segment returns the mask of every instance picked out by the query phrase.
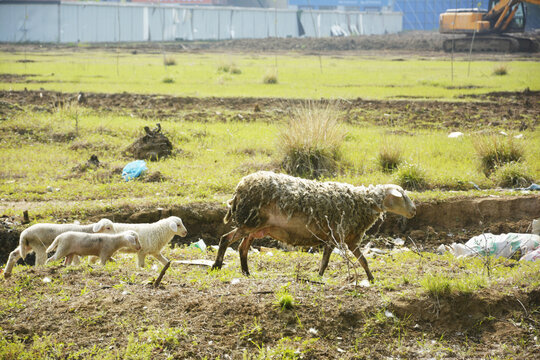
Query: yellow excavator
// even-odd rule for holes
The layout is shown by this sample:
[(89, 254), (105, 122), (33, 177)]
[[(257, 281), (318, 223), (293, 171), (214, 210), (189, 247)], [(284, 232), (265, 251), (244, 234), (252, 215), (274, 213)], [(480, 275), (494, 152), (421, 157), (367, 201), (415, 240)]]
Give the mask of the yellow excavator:
[(524, 3), (528, 3), (540, 5), (540, 0), (489, 0), (488, 10), (472, 9), (458, 9), (448, 10), (440, 15), (439, 24), (439, 32), (443, 34), (466, 34), (467, 36), (458, 38), (446, 39), (443, 43), (443, 49), (448, 52), (455, 51), (469, 51), (472, 46), (472, 51), (486, 51), (509, 52), (523, 51), (529, 52), (538, 50), (536, 42), (531, 38), (510, 35), (510, 33), (523, 32), (525, 27), (526, 11)]

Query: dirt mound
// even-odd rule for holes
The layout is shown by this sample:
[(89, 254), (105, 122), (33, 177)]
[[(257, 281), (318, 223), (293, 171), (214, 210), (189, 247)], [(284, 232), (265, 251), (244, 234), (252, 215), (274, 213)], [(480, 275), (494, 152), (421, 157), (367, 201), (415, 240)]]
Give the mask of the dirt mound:
[(171, 155), (173, 147), (171, 141), (162, 133), (160, 124), (158, 123), (154, 129), (151, 129), (146, 126), (144, 128), (146, 134), (140, 137), (131, 145), (125, 151), (136, 159), (145, 159), (155, 161), (165, 158)]

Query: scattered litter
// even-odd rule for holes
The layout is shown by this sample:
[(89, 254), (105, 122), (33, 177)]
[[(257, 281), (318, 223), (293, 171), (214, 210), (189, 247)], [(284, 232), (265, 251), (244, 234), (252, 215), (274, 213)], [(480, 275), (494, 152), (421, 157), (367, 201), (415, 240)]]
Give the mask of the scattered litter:
[(158, 268), (157, 264), (153, 264), (155, 265), (152, 265), (151, 269), (154, 271), (157, 271), (158, 269)]
[(520, 261), (535, 261), (540, 260), (540, 247), (528, 253), (521, 257)]
[(480, 190), (481, 190), (479, 186), (475, 183), (471, 181), (469, 181), (469, 185), (470, 184), (475, 188), (473, 189)]
[(419, 329), (420, 327), (420, 325), (419, 324), (415, 324), (413, 328), (415, 329)]
[(523, 138), (523, 134), (519, 134), (514, 136), (515, 139), (519, 139)]
[(211, 260), (203, 259), (200, 259), (196, 260), (177, 260), (172, 262), (175, 264), (194, 265), (209, 267), (213, 266), (214, 262)]
[(525, 257), (536, 249), (540, 248), (540, 236), (535, 234), (512, 233), (496, 235), (489, 233), (485, 233), (472, 238), (464, 244), (454, 243), (448, 246), (442, 244), (437, 250), (438, 253), (450, 252), (458, 257), (481, 256), (490, 256), (510, 258), (519, 252), (522, 258), (533, 260), (537, 258), (533, 255)]
[(146, 306), (145, 306), (141, 309), (146, 310), (149, 308)]
[(529, 187), (525, 188), (515, 188), (511, 190), (518, 191), (540, 191), (540, 185), (536, 184), (537, 183), (532, 183)]
[(240, 283), (240, 279), (237, 278), (233, 278), (230, 283), (231, 285), (235, 285)]
[(337, 348), (337, 351), (341, 353), (344, 353), (346, 351), (340, 348)]
[(465, 135), (461, 132), (453, 132), (448, 135), (448, 138), (458, 138), (463, 136)]
[(369, 287), (371, 286), (370, 282), (366, 279), (363, 280), (358, 283), (358, 286), (363, 287)]
[(193, 243), (188, 246), (191, 248), (195, 248), (199, 249), (203, 251), (205, 251), (207, 247), (203, 239), (199, 238), (199, 240), (198, 241)]
[(500, 131), (499, 134), (505, 136), (509, 135), (505, 132), (503, 131), (502, 131)]
[(406, 243), (405, 242), (404, 240), (400, 238), (397, 238), (393, 240), (394, 245), (398, 246), (402, 246)]
[(41, 280), (45, 283), (50, 283), (51, 281), (52, 280), (48, 277), (45, 277)]
[(272, 257), (273, 256), (273, 252), (266, 252), (265, 254), (268, 256)]
[(127, 164), (123, 169), (122, 173), (122, 177), (126, 180), (124, 181), (129, 181), (141, 176), (141, 175), (145, 173), (148, 169), (144, 160), (137, 160)]
[(60, 190), (60, 188), (54, 188), (51, 186), (47, 186), (46, 190), (49, 192), (59, 192)]
[(395, 318), (395, 315), (390, 312), (391, 311), (385, 310), (385, 316), (388, 318)]
[(314, 335), (317, 335), (318, 333), (318, 332), (315, 328), (311, 328), (307, 331), (310, 333)]
[(131, 294), (129, 291), (125, 290), (122, 292), (122, 295), (127, 295)]

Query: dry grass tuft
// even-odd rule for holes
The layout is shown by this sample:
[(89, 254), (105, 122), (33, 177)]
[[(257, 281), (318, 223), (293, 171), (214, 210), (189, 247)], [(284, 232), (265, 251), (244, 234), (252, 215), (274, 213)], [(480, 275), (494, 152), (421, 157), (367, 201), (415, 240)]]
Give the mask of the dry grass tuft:
[(338, 121), (338, 109), (330, 103), (325, 107), (317, 107), (308, 101), (305, 105), (295, 108), (287, 125), (282, 128), (279, 135), (279, 147), (283, 154), (282, 167), (288, 174), (310, 178), (317, 178), (321, 176), (334, 174), (338, 167), (338, 162), (341, 157), (341, 146), (346, 132)]
[(486, 176), (492, 173), (496, 169), (508, 163), (515, 162), (521, 162), (524, 157), (524, 147), (521, 141), (511, 136), (503, 136), (496, 134), (498, 135), (483, 136), (473, 140), (473, 145), (477, 154), (478, 158), (480, 162), (480, 166)]

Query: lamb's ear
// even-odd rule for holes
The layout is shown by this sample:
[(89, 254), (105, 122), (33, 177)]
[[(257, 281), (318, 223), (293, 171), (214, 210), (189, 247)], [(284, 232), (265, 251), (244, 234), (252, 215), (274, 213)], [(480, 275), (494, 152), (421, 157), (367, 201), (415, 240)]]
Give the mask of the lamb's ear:
[(403, 194), (396, 189), (395, 188), (391, 188), (388, 193), (388, 194), (398, 198), (403, 197)]
[(177, 222), (171, 221), (170, 220), (169, 225), (170, 229), (174, 232), (176, 233), (178, 229), (178, 227), (176, 223)]
[(92, 230), (96, 233), (100, 231), (103, 227), (103, 221), (100, 220), (100, 221), (94, 224)]

